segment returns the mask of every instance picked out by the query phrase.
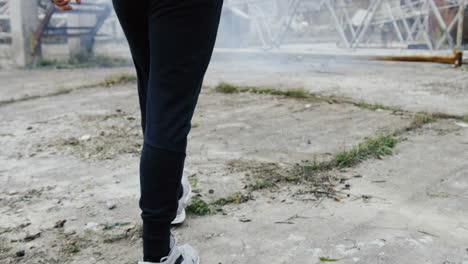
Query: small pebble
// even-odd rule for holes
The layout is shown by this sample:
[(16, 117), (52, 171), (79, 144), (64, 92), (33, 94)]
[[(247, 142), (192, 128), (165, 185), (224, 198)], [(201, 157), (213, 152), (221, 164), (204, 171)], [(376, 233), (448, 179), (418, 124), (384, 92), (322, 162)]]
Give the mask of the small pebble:
[(80, 141), (87, 141), (91, 139), (91, 136), (89, 135), (83, 135), (80, 139)]
[(85, 230), (90, 230), (96, 232), (100, 230), (100, 227), (98, 223), (94, 222), (89, 222), (85, 224)]
[(212, 194), (214, 193), (214, 190), (213, 189), (209, 189), (209, 193)]
[(64, 223), (65, 224), (67, 220), (60, 220), (56, 222), (54, 226), (54, 228), (60, 228), (64, 227)]
[(19, 250), (16, 252), (16, 256), (18, 257), (22, 257), (25, 256), (25, 250)]
[(107, 201), (107, 202), (106, 204), (108, 209), (111, 210), (116, 208), (117, 206), (115, 202), (111, 201)]
[(251, 219), (249, 219), (244, 216), (240, 218), (239, 221), (244, 222), (251, 222)]

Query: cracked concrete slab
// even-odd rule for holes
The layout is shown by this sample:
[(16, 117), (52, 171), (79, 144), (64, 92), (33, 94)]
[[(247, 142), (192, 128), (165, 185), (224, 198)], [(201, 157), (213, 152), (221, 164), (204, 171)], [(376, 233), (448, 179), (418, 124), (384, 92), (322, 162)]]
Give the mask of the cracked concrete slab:
[(83, 69), (70, 69), (52, 70), (48, 69), (20, 70), (0, 70), (0, 85), (1, 89), (0, 96), (0, 101), (16, 100), (27, 97), (40, 96), (58, 92), (67, 89), (74, 89), (82, 86), (91, 85), (101, 82), (107, 77), (115, 74), (126, 73), (133, 73), (133, 68), (107, 68), (98, 70), (91, 68), (85, 68)]
[[(374, 196), (366, 203), (359, 200), (347, 199), (341, 202), (325, 201), (316, 207), (317, 202), (305, 202), (293, 200), (289, 195), (281, 195), (301, 186), (286, 187), (281, 193), (260, 192), (256, 194), (257, 199), (245, 205), (229, 207), (228, 216), (216, 216), (207, 221), (204, 217), (191, 219), (189, 225), (176, 234), (191, 242), (196, 237), (196, 245), (202, 249), (204, 259), (224, 263), (288, 263), (292, 262), (311, 263), (320, 263), (319, 257), (339, 259), (339, 263), (468, 263), (467, 241), (468, 233), (468, 216), (466, 208), (468, 193), (465, 187), (468, 177), (468, 153), (466, 145), (468, 138), (468, 130), (454, 127), (452, 120), (426, 126), (422, 129), (408, 135), (406, 140), (397, 146), (398, 154), (381, 160), (369, 160), (354, 168), (341, 172), (344, 176), (363, 175), (350, 181), (352, 188), (350, 193)], [(300, 216), (290, 224), (274, 224), (296, 214)], [(239, 216), (250, 218), (251, 222), (242, 222), (238, 220)], [(229, 244), (228, 254), (219, 248)], [(440, 135), (440, 128), (444, 131), (444, 135)]]
[(461, 115), (467, 113), (468, 100), (466, 96), (468, 92), (468, 75), (465, 68), (454, 68), (449, 65), (417, 63), (346, 61), (348, 60), (322, 59), (313, 60), (297, 58), (287, 61), (273, 61), (255, 60), (234, 62), (220, 60), (213, 63), (208, 73), (207, 84), (214, 85), (221, 81), (242, 85), (257, 86), (270, 86), (284, 89), (293, 87), (298, 88), (303, 88), (315, 93), (326, 95), (344, 96), (371, 103), (378, 103), (414, 111), (442, 112)]
[[(205, 216), (190, 215), (185, 224), (172, 229), (180, 243), (190, 243), (200, 250), (203, 263), (320, 263), (320, 257), (339, 259), (338, 263), (468, 263), (467, 181), (468, 165), (468, 129), (449, 119), (438, 121), (402, 135), (394, 155), (368, 160), (355, 167), (331, 171), (333, 175), (349, 179), (350, 189), (341, 191), (351, 195), (337, 201), (330, 199), (321, 200), (309, 193), (311, 186), (291, 183), (253, 192), (254, 200), (224, 206), (224, 213)], [(96, 87), (61, 95), (8, 104), (0, 107), (0, 239), (0, 261), (62, 263), (133, 263), (140, 255), (138, 192), (138, 152), (140, 139), (138, 102), (134, 85), (111, 87)], [(406, 127), (411, 121), (411, 115), (382, 110), (372, 111), (345, 104), (334, 104), (255, 94), (223, 94), (204, 88), (194, 119), (185, 173), (198, 181), (196, 188), (207, 202), (245, 189), (249, 170), (231, 170), (229, 161), (241, 159), (258, 163), (267, 162), (288, 166), (306, 159), (328, 160), (341, 151), (356, 145), (368, 137)], [(21, 260), (14, 257), (15, 250), (26, 249), (26, 257)], [(63, 229), (53, 227), (57, 221), (67, 219)], [(105, 230), (106, 223), (127, 223)], [(39, 232), (40, 236), (28, 242), (24, 238)], [(79, 252), (70, 251), (70, 241), (80, 248)], [(207, 82), (216, 82), (213, 69)], [(115, 209), (109, 209), (108, 202), (116, 203)], [(390, 67), (395, 77), (400, 72)], [(261, 85), (261, 80), (250, 85)], [(392, 97), (390, 93), (381, 97)]]

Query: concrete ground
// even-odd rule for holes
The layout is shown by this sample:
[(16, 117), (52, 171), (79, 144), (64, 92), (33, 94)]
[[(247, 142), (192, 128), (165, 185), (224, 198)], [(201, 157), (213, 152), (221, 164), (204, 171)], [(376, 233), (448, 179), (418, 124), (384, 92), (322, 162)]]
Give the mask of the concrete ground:
[[(242, 93), (226, 94), (209, 87), (204, 88), (193, 122), (185, 171), (198, 195), (208, 202), (240, 192), (246, 195), (253, 179), (289, 172), (296, 163), (331, 160), (335, 155), (353, 147), (369, 138), (399, 130), (398, 142), (391, 155), (367, 159), (352, 167), (325, 171), (324, 176), (339, 180), (333, 187), (337, 195), (317, 197), (314, 181), (303, 179), (288, 183), (283, 181), (252, 192), (249, 201), (224, 205), (221, 212), (202, 216), (189, 214), (186, 223), (172, 229), (179, 242), (191, 244), (200, 250), (202, 263), (320, 263), (334, 260), (338, 263), (388, 264), (393, 263), (468, 264), (468, 124), (456, 119), (438, 119), (418, 127), (411, 126), (415, 111), (440, 112), (459, 115), (468, 114), (468, 72), (442, 65), (426, 64), (307, 60), (297, 59), (276, 61), (213, 61), (204, 85), (213, 86), (221, 81), (250, 86), (267, 86), (281, 89), (302, 88), (321, 95), (345, 96), (355, 100), (398, 107), (410, 112), (365, 109), (354, 105), (315, 99), (298, 99), (264, 94)], [(139, 208), (138, 156), (141, 145), (138, 102), (134, 83), (108, 87), (97, 86), (48, 97), (64, 85), (68, 88), (91, 86), (110, 74), (134, 72), (131, 68), (105, 69), (6, 71), (0, 73), (0, 99), (19, 99), (32, 94), (44, 97), (0, 105), (0, 254), (0, 263), (136, 263), (141, 251)], [(24, 249), (24, 258), (14, 255)]]

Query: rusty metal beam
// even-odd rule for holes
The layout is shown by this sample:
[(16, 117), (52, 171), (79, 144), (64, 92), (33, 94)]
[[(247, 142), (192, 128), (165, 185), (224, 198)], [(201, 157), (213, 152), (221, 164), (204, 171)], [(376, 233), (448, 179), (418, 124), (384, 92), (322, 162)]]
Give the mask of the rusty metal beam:
[(371, 56), (366, 58), (371, 60), (388, 61), (396, 61), (417, 62), (430, 62), (437, 63), (452, 64), (456, 67), (462, 66), (463, 53), (459, 49), (455, 48), (452, 55), (415, 55), (393, 56)]

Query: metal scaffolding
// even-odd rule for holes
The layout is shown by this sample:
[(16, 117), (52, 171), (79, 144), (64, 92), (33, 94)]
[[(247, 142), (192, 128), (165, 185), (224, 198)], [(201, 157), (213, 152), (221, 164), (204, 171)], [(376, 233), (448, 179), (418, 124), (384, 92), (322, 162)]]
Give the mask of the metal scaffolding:
[[(455, 0), (438, 1), (432, 0), (391, 0), (393, 1), (375, 0), (371, 1), (366, 11), (361, 9), (356, 12), (353, 15), (342, 1), (335, 1), (335, 5), (328, 8), (330, 12), (345, 19), (335, 21), (336, 28), (340, 35), (343, 44), (347, 47), (357, 47), (366, 43), (365, 35), (369, 33), (372, 27), (385, 27), (395, 35), (399, 43), (406, 45), (412, 43), (417, 43), (423, 41), (429, 49), (439, 49), (445, 46), (451, 48), (455, 47), (455, 42), (451, 34), (460, 18), (463, 18), (463, 14), (458, 13), (453, 17), (448, 19), (444, 19), (441, 13), (445, 10), (452, 10), (456, 11), (460, 6), (460, 2)], [(434, 38), (432, 33), (439, 30), (440, 36)], [(432, 20), (436, 21), (436, 24), (429, 22)]]
[[(230, 12), (232, 16), (248, 25), (248, 29), (237, 30), (233, 38), (238, 38), (243, 33), (248, 39), (247, 44), (238, 46), (260, 45), (265, 49), (279, 48), (280, 46), (293, 40), (297, 43), (307, 44), (311, 43), (306, 33), (314, 32), (316, 40), (331, 36), (327, 41), (336, 42), (339, 47), (349, 48), (374, 47), (424, 48), (433, 50), (454, 48), (462, 43), (464, 8), (468, 1), (464, 0), (225, 0), (225, 13)], [(23, 50), (29, 47), (34, 47), (32, 56), (39, 53), (41, 39), (65, 39), (70, 46), (93, 46), (96, 38), (106, 37), (123, 39), (123, 35), (119, 28), (110, 0), (102, 0), (84, 1), (80, 7), (68, 12), (64, 12), (54, 9), (48, 0), (0, 0), (0, 44), (11, 44), (15, 38), (19, 38)], [(21, 5), (32, 5), (38, 11), (25, 10)], [(36, 11), (38, 20), (34, 21), (28, 18)], [(35, 23), (33, 30), (25, 28), (24, 23), (31, 25)], [(11, 8), (13, 4), (16, 18), (12, 19)], [(16, 35), (14, 30), (22, 31)], [(28, 34), (34, 36), (30, 41)], [(32, 41), (30, 45), (24, 43)]]
[(358, 1), (362, 7), (364, 1), (354, 0), (275, 0), (271, 1), (259, 0), (227, 0), (226, 8), (249, 20), (256, 30), (257, 36), (265, 48), (279, 47), (285, 40), (285, 36), (294, 29), (291, 24), (301, 19), (300, 15), (306, 12), (313, 12), (317, 13), (324, 12), (328, 13), (328, 22), (334, 29), (340, 40), (339, 46), (354, 48), (370, 45), (374, 41), (371, 36), (376, 35), (376, 31), (384, 32), (392, 42), (397, 42), (403, 46), (407, 46), (411, 44), (424, 44), (429, 49), (453, 48), (456, 44), (452, 32), (454, 32), (457, 24), (464, 17), (464, 12), (458, 12), (458, 8), (466, 6), (464, 0), (369, 0), (367, 6), (363, 8), (357, 5)]

